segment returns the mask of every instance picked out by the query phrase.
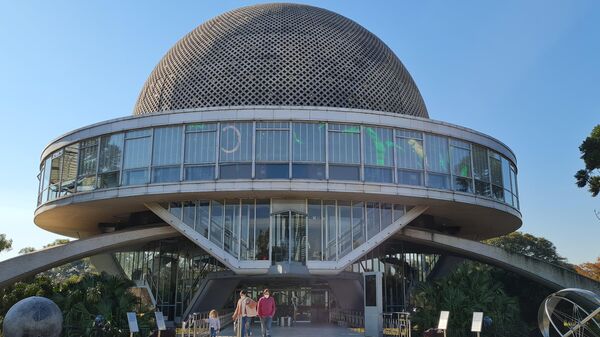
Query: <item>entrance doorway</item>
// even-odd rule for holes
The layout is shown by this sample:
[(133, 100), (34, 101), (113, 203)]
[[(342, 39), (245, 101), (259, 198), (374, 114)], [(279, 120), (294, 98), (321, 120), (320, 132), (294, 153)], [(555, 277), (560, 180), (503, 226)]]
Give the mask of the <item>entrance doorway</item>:
[(284, 262), (295, 262), (305, 264), (306, 258), (306, 214), (289, 210), (282, 212), (273, 214), (273, 240), (271, 258), (273, 264)]

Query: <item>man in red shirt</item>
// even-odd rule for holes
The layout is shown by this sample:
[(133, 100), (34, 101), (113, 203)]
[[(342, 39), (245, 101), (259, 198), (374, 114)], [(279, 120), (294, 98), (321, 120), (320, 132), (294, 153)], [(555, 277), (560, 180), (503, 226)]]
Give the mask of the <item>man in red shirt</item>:
[(274, 298), (270, 297), (270, 293), (269, 289), (264, 289), (263, 293), (263, 297), (260, 298), (258, 302), (257, 309), (258, 315), (260, 319), (261, 325), (262, 337), (271, 337), (271, 329), (272, 321), (276, 311), (276, 307)]

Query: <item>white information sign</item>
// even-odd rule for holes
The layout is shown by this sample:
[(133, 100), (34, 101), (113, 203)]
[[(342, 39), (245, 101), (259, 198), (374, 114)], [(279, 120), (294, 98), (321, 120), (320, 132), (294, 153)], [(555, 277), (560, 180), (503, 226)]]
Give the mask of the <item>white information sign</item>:
[(163, 314), (159, 311), (155, 312), (155, 315), (157, 327), (159, 331), (165, 331), (166, 329), (166, 327)]
[(449, 316), (449, 311), (441, 311), (438, 325), (437, 329), (446, 330), (447, 328)]
[(127, 312), (127, 316), (130, 333), (134, 333), (139, 332), (139, 331), (136, 314), (135, 312)]
[(481, 332), (482, 326), (483, 316), (483, 312), (474, 312), (473, 315), (471, 331), (474, 332)]

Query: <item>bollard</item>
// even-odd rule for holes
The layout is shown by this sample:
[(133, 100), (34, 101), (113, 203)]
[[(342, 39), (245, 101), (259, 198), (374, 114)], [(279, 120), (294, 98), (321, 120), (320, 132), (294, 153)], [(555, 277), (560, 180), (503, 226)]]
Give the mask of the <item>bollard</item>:
[(290, 327), (291, 327), (292, 320), (291, 317), (286, 317), (288, 318), (288, 322), (287, 326)]

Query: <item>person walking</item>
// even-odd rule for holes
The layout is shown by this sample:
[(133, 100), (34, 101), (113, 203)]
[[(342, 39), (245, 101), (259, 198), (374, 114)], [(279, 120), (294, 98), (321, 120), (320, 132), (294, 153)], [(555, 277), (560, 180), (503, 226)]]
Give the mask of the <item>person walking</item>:
[(236, 308), (232, 317), (234, 322), (239, 322), (237, 326), (237, 336), (242, 337), (248, 337), (249, 325), (253, 317), (257, 316), (257, 303), (249, 297), (247, 295), (247, 290), (241, 290), (239, 294), (240, 298), (237, 303)]
[(272, 321), (276, 311), (276, 306), (274, 298), (270, 296), (270, 292), (269, 289), (263, 289), (263, 297), (260, 298), (258, 302), (257, 310), (259, 318), (260, 318), (261, 326), (262, 337), (271, 337), (271, 331)]

